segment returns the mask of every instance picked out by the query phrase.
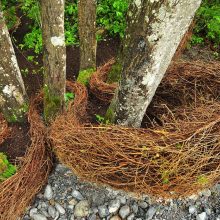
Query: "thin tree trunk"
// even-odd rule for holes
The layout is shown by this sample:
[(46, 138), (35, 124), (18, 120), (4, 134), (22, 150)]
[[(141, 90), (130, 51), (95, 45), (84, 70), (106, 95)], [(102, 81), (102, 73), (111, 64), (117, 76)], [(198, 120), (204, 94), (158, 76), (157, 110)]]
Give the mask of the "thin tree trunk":
[(125, 126), (140, 127), (142, 120), (147, 108), (151, 101), (153, 96), (165, 73), (180, 42), (184, 34), (187, 30), (191, 22), (196, 11), (200, 5), (201, 1), (199, 0), (172, 0), (154, 1), (145, 0), (141, 1), (133, 1), (130, 5), (127, 19), (128, 23), (123, 48), (123, 58), (121, 79), (119, 87), (114, 99), (107, 113), (107, 116), (111, 121)]
[(78, 81), (84, 84), (87, 84), (92, 72), (96, 69), (96, 49), (97, 45), (96, 40), (96, 0), (79, 0), (78, 3), (78, 21), (79, 27), (80, 49), (80, 71), (77, 80)]
[(1, 4), (0, 7), (0, 110), (8, 122), (19, 122), (23, 121), (25, 113), (28, 109), (27, 97), (23, 81), (12, 44), (7, 27), (4, 20), (3, 13), (1, 10)]
[(43, 43), (43, 49), (44, 57), (43, 55), (44, 71), (44, 117), (47, 122), (53, 119), (56, 115), (58, 113), (63, 110), (64, 106), (64, 102), (66, 74), (66, 52), (64, 32), (64, 0), (41, 0), (41, 15), (42, 21)]

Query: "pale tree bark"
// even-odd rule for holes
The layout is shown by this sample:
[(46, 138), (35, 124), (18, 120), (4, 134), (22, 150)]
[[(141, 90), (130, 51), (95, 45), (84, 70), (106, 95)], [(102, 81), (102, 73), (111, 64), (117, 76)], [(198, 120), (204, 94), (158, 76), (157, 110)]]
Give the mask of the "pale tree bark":
[(3, 114), (5, 118), (8, 122), (20, 122), (24, 120), (25, 113), (28, 109), (27, 97), (23, 81), (19, 67), (17, 61), (12, 43), (10, 38), (9, 33), (4, 20), (3, 13), (1, 10), (1, 4), (0, 6), (0, 110)]
[(84, 84), (87, 84), (90, 77), (96, 68), (96, 50), (97, 46), (96, 37), (96, 0), (79, 0), (78, 3), (78, 24), (79, 28), (80, 48), (80, 71), (77, 80), (78, 81)]
[(119, 87), (107, 113), (107, 118), (118, 124), (135, 127), (140, 127), (142, 120), (147, 108), (151, 101), (153, 96), (165, 73), (180, 42), (184, 34), (187, 30), (193, 18), (196, 11), (201, 4), (201, 0), (134, 0), (130, 5), (127, 18), (127, 26), (125, 38), (123, 44), (123, 58), (121, 79), (119, 85)]
[(64, 99), (65, 92), (66, 72), (66, 52), (64, 32), (64, 0), (41, 0), (41, 15), (42, 21), (43, 43), (43, 47), (44, 79), (44, 116), (46, 121), (48, 122), (54, 118), (59, 112), (63, 110), (65, 102)]

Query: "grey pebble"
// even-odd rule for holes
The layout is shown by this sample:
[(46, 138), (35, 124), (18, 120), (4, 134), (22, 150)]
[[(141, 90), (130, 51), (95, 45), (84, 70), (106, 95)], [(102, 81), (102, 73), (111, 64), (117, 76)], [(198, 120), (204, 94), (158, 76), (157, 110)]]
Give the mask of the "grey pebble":
[(119, 199), (121, 204), (124, 205), (126, 204), (126, 198), (122, 196), (119, 196), (118, 199)]
[(127, 218), (127, 220), (133, 220), (135, 217), (134, 213), (130, 214)]
[(97, 219), (96, 214), (91, 214), (88, 218), (88, 220), (96, 220)]
[(146, 220), (151, 220), (155, 214), (157, 210), (155, 210), (157, 209), (153, 206), (149, 208), (146, 214)]
[(78, 200), (83, 200), (84, 199), (82, 195), (78, 190), (74, 190), (72, 193), (72, 196)]
[(137, 203), (134, 203), (131, 207), (133, 212), (136, 213), (138, 212), (138, 207)]
[(74, 212), (74, 215), (77, 217), (85, 217), (89, 215), (89, 211), (90, 207), (89, 202), (87, 200), (84, 200), (80, 201), (80, 202), (76, 204)]
[(49, 217), (50, 217), (46, 210), (44, 209), (42, 210), (41, 208), (41, 212), (44, 216)]
[(66, 211), (65, 210), (59, 203), (55, 203), (55, 207), (57, 210), (61, 215), (65, 214)]
[(56, 210), (53, 206), (49, 206), (48, 209), (48, 214), (53, 218), (55, 218), (56, 214)]
[(37, 208), (34, 208), (30, 209), (29, 213), (30, 217), (31, 217), (38, 212), (38, 209)]
[(188, 209), (190, 214), (192, 214), (196, 213), (197, 210), (195, 206), (192, 205), (188, 207), (190, 208)]
[(210, 197), (211, 195), (211, 191), (209, 189), (205, 189), (201, 192), (202, 194), (202, 195), (206, 197)]
[(149, 207), (148, 203), (144, 201), (139, 202), (138, 204), (141, 208), (145, 209)]
[(108, 209), (106, 205), (101, 205), (103, 206), (99, 206), (98, 209), (99, 216), (102, 218), (104, 218), (108, 216), (110, 214)]
[(45, 189), (44, 196), (45, 199), (49, 200), (53, 198), (53, 192), (52, 188), (50, 184), (48, 184)]
[(119, 211), (119, 214), (122, 219), (124, 219), (130, 214), (130, 210), (131, 211), (129, 206), (127, 205), (125, 205), (121, 207)]
[(32, 216), (33, 220), (48, 220), (46, 219), (48, 218), (43, 215), (38, 213), (36, 214), (35, 214)]
[(111, 200), (108, 207), (110, 213), (115, 213), (119, 210), (120, 206), (120, 200), (118, 199), (114, 200)]
[(206, 212), (203, 212), (201, 213), (196, 216), (196, 220), (206, 220)]
[(59, 211), (56, 211), (56, 214), (54, 220), (57, 220), (58, 219), (60, 215)]
[(211, 215), (212, 212), (210, 208), (206, 208), (205, 211), (207, 215)]
[(73, 210), (74, 209), (74, 205), (68, 205), (67, 208), (71, 210)]
[(75, 218), (75, 216), (73, 215), (71, 215), (70, 220), (74, 220)]

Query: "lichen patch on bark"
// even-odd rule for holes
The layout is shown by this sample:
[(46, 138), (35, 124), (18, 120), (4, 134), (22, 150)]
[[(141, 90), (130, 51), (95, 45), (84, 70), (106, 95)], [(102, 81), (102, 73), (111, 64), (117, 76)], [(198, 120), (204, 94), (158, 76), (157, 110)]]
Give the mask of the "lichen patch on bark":
[(52, 45), (56, 47), (57, 46), (64, 46), (65, 44), (65, 40), (64, 36), (53, 36), (52, 38), (51, 36), (51, 41)]

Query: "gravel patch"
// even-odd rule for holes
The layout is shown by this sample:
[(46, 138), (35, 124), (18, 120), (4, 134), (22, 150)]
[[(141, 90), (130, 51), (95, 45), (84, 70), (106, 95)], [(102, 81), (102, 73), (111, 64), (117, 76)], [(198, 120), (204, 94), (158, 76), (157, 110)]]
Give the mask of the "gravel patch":
[(129, 194), (106, 187), (81, 181), (67, 168), (60, 164), (58, 164), (48, 179), (48, 183), (45, 187), (36, 197), (31, 207), (28, 207), (25, 216), (19, 220), (124, 220), (122, 219), (131, 220), (198, 220), (220, 220), (220, 183), (210, 189), (205, 189), (197, 195), (193, 195), (184, 199), (162, 201), (162, 199), (156, 200), (146, 196), (142, 196), (141, 198), (136, 198)]

